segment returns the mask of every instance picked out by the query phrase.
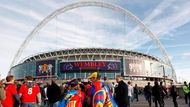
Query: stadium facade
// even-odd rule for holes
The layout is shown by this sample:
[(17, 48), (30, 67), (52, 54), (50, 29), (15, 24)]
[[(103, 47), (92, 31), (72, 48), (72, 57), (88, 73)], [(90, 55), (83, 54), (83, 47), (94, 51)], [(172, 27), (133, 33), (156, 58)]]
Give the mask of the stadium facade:
[(144, 79), (148, 80), (161, 79), (175, 80), (176, 78), (175, 74), (172, 72), (172, 68), (164, 63), (163, 61), (153, 56), (137, 52), (117, 49), (90, 48), (83, 48), (79, 49), (69, 49), (43, 53), (31, 56), (25, 59), (16, 65), (11, 68), (10, 73), (16, 77), (16, 79), (23, 79), (27, 75), (32, 75), (36, 78), (56, 78), (61, 79), (82, 78), (86, 78), (91, 72), (98, 71), (102, 77), (106, 76), (111, 79), (115, 79), (116, 75), (121, 75), (126, 78), (133, 79)]

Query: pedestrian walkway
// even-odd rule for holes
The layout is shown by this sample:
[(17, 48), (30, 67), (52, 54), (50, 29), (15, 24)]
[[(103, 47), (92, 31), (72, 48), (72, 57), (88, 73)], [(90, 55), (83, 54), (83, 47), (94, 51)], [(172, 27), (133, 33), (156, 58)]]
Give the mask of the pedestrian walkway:
[[(131, 105), (133, 106), (131, 107), (149, 107), (148, 104), (149, 103), (145, 100), (144, 96), (139, 96), (139, 101), (138, 102), (134, 101)], [(174, 107), (173, 103), (171, 98), (167, 99), (165, 99), (165, 107)], [(188, 105), (186, 105), (184, 99), (177, 99), (178, 105), (178, 107), (188, 107)], [(155, 107), (155, 105), (153, 102), (151, 107)]]

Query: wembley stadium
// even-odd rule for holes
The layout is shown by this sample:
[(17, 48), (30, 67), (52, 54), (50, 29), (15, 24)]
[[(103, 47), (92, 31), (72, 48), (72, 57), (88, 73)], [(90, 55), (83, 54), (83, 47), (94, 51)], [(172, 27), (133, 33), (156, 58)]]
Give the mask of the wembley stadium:
[(171, 80), (175, 80), (175, 75), (172, 70), (172, 67), (166, 64), (160, 59), (153, 56), (138, 52), (124, 50), (116, 49), (91, 48), (82, 48), (80, 49), (69, 49), (49, 52), (37, 54), (23, 59), (20, 63), (16, 65), (11, 68), (10, 73), (16, 77), (16, 79), (23, 79), (27, 75), (32, 75), (36, 78), (41, 78), (39, 79), (48, 78), (56, 78), (62, 80), (70, 79), (75, 78), (85, 78), (93, 72), (98, 71), (103, 78), (105, 76), (112, 80), (115, 79), (116, 75), (122, 75), (125, 79), (140, 80), (145, 79), (143, 80), (147, 80), (154, 81), (155, 79), (164, 80), (162, 79)]
[[(107, 77), (111, 80), (115, 79), (116, 75), (122, 75), (127, 80), (134, 80), (137, 84), (136, 80), (140, 82), (144, 80), (147, 82), (156, 80), (165, 82), (173, 80), (177, 82), (176, 74), (166, 50), (155, 33), (146, 26), (138, 17), (128, 10), (117, 5), (111, 3), (96, 1), (82, 1), (69, 4), (54, 11), (38, 23), (35, 27), (27, 36), (19, 48), (14, 57), (8, 74), (14, 75), (17, 80), (22, 79), (27, 75), (31, 75), (38, 79), (48, 79), (55, 78), (58, 80), (65, 80), (75, 78), (81, 78), (86, 79), (92, 72), (97, 71), (103, 77)], [(96, 12), (94, 8), (102, 10), (102, 7), (111, 11), (113, 15), (106, 14), (97, 16), (101, 17), (104, 16), (106, 20), (112, 18), (115, 26), (106, 27), (107, 25), (103, 23), (98, 23), (93, 20), (85, 19), (88, 14), (84, 14), (85, 18), (79, 18), (78, 14), (76, 14), (75, 20), (73, 15), (71, 16), (66, 12), (70, 11), (75, 13), (81, 13), (87, 9), (81, 7), (93, 7), (91, 12)], [(137, 48), (143, 46), (145, 51), (137, 52)], [(120, 24), (115, 23), (117, 18), (112, 16), (117, 16), (120, 14), (118, 18), (121, 22)], [(134, 29), (129, 29), (127, 28), (133, 24)], [(66, 21), (67, 17), (72, 21)], [(87, 25), (84, 26), (84, 21), (86, 21)], [(150, 53), (151, 48), (155, 49)], [(69, 23), (74, 21), (79, 23)], [(68, 30), (69, 27), (74, 30)], [(59, 16), (64, 13), (66, 15)], [(71, 24), (73, 26), (66, 26)], [(57, 51), (51, 51), (55, 49)], [(50, 50), (50, 52), (44, 52)], [(150, 55), (144, 53), (146, 53), (152, 54)], [(161, 53), (161, 56), (157, 55)], [(136, 26), (138, 26), (138, 31)], [(42, 53), (35, 54), (39, 52)], [(82, 19), (84, 20), (77, 20)]]

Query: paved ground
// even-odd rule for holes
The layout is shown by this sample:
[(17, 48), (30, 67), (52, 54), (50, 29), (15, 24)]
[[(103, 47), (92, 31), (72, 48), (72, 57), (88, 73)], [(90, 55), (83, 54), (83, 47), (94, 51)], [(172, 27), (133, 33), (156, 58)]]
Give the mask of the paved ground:
[[(136, 102), (136, 100), (132, 103), (132, 107), (149, 107), (148, 104), (147, 100), (146, 102), (143, 96), (139, 96), (139, 102)], [(167, 99), (165, 99), (165, 107), (174, 107), (173, 103), (171, 98)], [(187, 107), (189, 106), (185, 104), (184, 99), (177, 99), (178, 105), (178, 107)], [(151, 107), (155, 107), (155, 105), (153, 102)]]

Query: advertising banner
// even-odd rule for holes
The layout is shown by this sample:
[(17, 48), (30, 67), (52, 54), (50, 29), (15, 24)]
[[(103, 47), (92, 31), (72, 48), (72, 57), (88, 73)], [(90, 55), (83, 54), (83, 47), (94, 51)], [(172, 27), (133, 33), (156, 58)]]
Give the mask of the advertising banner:
[(127, 59), (125, 61), (126, 68), (126, 72), (125, 75), (128, 75), (126, 76), (131, 75), (138, 75), (136, 76), (142, 75), (146, 75), (145, 70), (145, 66), (144, 61), (141, 60)]
[(36, 76), (45, 76), (43, 77), (47, 76), (47, 77), (55, 75), (55, 60), (45, 60), (47, 61), (42, 61), (36, 62)]
[(101, 71), (99, 72), (104, 71), (120, 71), (120, 62), (106, 61), (79, 61), (77, 62), (61, 62), (60, 65), (60, 71), (63, 72), (70, 72), (85, 71)]

